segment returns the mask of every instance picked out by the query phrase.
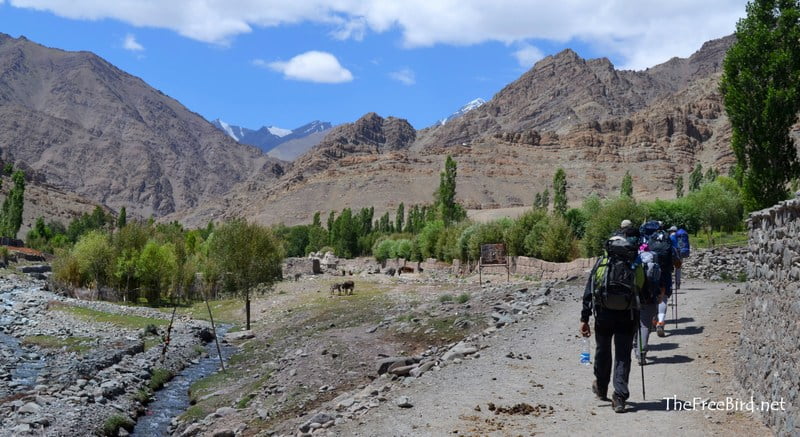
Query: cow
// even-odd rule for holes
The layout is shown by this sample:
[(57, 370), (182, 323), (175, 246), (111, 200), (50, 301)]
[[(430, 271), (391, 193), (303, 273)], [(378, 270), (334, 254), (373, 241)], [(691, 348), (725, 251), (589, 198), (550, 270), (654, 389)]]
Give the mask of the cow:
[(330, 292), (332, 295), (336, 290), (340, 295), (341, 293), (343, 284), (339, 283), (334, 283), (331, 285)]
[(352, 295), (354, 291), (354, 287), (355, 285), (353, 281), (348, 280), (341, 284), (341, 290), (347, 294), (348, 295)]
[(295, 272), (294, 277), (295, 282), (299, 281), (299, 280), (302, 275), (301, 273), (296, 273)]

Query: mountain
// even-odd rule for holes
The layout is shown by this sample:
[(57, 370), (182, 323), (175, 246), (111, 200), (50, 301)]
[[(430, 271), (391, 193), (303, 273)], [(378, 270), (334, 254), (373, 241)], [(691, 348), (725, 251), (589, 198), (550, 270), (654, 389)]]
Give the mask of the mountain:
[(16, 39), (0, 33), (0, 159), (37, 172), (46, 183), (64, 191), (76, 193), (117, 210), (125, 205), (130, 214), (146, 217), (151, 215), (160, 216), (180, 210), (199, 206), (210, 199), (224, 196), (237, 184), (252, 178), (275, 181), (284, 171), (285, 163), (266, 156), (256, 148), (238, 144), (198, 115), (138, 78), (124, 72), (91, 52), (71, 52), (44, 47), (21, 37)]
[(481, 106), (487, 102), (481, 98), (476, 98), (463, 106), (457, 111), (453, 113), (447, 117), (439, 121), (439, 125), (444, 125), (449, 121), (453, 120), (462, 116), (468, 112), (477, 108)]
[[(273, 126), (265, 126), (255, 130), (229, 124), (218, 118), (211, 123), (239, 143), (256, 146), (266, 153), (287, 142), (295, 142), (272, 155), (277, 158), (290, 160), (295, 158), (317, 144), (323, 136), (314, 134), (324, 133), (332, 127), (331, 123), (316, 120), (292, 130), (285, 129)], [(291, 158), (281, 158), (281, 156), (290, 156)]]
[[(223, 217), (248, 217), (265, 223), (308, 224), (314, 212), (375, 206), (375, 215), (394, 210), (401, 201), (407, 205), (431, 202), (446, 155), (452, 156), (458, 163), (457, 200), (472, 210), (531, 206), (533, 194), (548, 188), (556, 168), (563, 167), (567, 173), (569, 202), (576, 205), (592, 191), (601, 195), (618, 193), (625, 171), (632, 173), (636, 198), (667, 198), (673, 195), (675, 178), (688, 175), (697, 162), (726, 173), (735, 160), (730, 148), (731, 131), (718, 90), (722, 60), (734, 37), (728, 37), (708, 42), (689, 58), (676, 58), (643, 71), (617, 70), (608, 59), (583, 59), (570, 49), (546, 58), (494, 95), (490, 101), (450, 121), (415, 132), (403, 119), (367, 114), (357, 121), (331, 129), (322, 142), (297, 159), (276, 183), (247, 184), (232, 191), (223, 205), (208, 206)], [(184, 215), (190, 222), (196, 213)]]

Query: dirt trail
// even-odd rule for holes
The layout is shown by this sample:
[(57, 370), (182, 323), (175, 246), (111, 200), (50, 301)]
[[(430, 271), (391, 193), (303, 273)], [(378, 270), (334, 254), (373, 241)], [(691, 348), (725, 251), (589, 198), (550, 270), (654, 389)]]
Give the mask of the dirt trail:
[[(400, 409), (391, 399), (361, 418), (329, 430), (339, 436), (414, 436), (473, 435), (477, 436), (560, 435), (592, 435), (609, 429), (615, 435), (772, 435), (752, 413), (717, 411), (667, 411), (666, 397), (687, 401), (696, 398), (723, 401), (729, 396), (737, 400), (745, 397), (731, 383), (734, 368), (731, 364), (740, 326), (742, 295), (734, 293), (739, 285), (713, 282), (686, 281), (679, 295), (679, 326), (669, 325), (666, 338), (651, 337), (650, 363), (645, 367), (646, 400), (642, 399), (640, 369), (634, 360), (630, 378), (631, 396), (626, 414), (614, 414), (608, 402), (596, 400), (589, 387), (593, 379), (591, 367), (579, 365), (580, 338), (576, 335), (579, 323), (579, 287), (573, 287), (576, 299), (565, 302), (552, 302), (546, 313), (532, 320), (517, 323), (496, 333), (478, 359), (469, 359), (436, 372), (429, 372), (407, 387), (393, 391), (391, 397), (408, 396), (413, 408)], [(527, 403), (534, 407), (530, 414), (496, 414), (488, 409), (489, 402), (498, 407), (511, 407), (519, 403)], [(508, 358), (509, 351), (516, 356), (530, 354), (530, 359)]]

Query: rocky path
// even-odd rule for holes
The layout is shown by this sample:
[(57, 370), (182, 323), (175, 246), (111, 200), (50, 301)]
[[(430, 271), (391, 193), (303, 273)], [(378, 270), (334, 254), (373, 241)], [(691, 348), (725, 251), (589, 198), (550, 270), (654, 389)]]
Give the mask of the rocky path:
[(333, 435), (349, 436), (538, 435), (590, 435), (609, 429), (616, 435), (642, 435), (649, 432), (658, 435), (771, 435), (752, 413), (739, 411), (681, 411), (674, 411), (674, 403), (664, 399), (725, 401), (727, 396), (737, 400), (750, 400), (732, 382), (731, 358), (738, 336), (742, 295), (736, 293), (737, 285), (718, 282), (686, 281), (679, 295), (679, 326), (669, 325), (666, 338), (651, 337), (650, 363), (645, 367), (646, 400), (642, 399), (640, 368), (634, 363), (630, 378), (631, 397), (626, 414), (614, 414), (608, 402), (597, 400), (589, 389), (593, 376), (590, 368), (578, 364), (580, 339), (577, 335), (581, 286), (572, 286), (574, 299), (563, 302), (551, 301), (548, 309), (533, 319), (524, 320), (502, 329), (487, 339), (479, 357), (424, 374), (413, 383), (392, 391), (390, 399), (360, 418), (326, 430)]

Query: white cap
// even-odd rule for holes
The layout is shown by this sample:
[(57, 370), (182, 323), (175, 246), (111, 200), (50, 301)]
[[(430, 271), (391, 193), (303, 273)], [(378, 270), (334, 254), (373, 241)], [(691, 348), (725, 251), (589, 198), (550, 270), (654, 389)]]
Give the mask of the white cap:
[(626, 219), (621, 222), (621, 228), (624, 228), (632, 226), (632, 222), (629, 220)]

